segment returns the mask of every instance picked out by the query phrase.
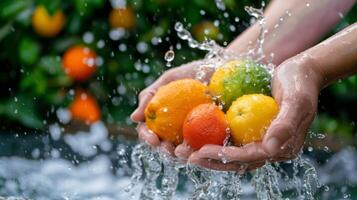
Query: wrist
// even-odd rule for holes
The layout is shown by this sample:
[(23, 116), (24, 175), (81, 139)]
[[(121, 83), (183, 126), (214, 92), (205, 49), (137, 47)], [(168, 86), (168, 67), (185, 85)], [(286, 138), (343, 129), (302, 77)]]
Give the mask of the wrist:
[(294, 64), (292, 65), (301, 69), (297, 70), (301, 72), (300, 76), (306, 77), (306, 81), (310, 82), (312, 86), (315, 86), (315, 90), (319, 91), (328, 84), (328, 81), (323, 71), (322, 71), (319, 63), (314, 57), (307, 53), (301, 53), (287, 60), (287, 62), (290, 62)]

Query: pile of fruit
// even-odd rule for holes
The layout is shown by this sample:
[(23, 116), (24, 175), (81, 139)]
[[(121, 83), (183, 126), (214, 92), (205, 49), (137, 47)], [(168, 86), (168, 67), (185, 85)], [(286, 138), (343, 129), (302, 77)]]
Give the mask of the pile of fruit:
[(256, 63), (248, 59), (230, 61), (219, 67), (213, 75), (208, 86), (194, 79), (184, 79), (175, 81), (161, 87), (149, 103), (145, 111), (146, 123), (149, 129), (159, 136), (163, 140), (171, 142), (177, 145), (181, 143), (185, 140), (193, 149), (198, 149), (207, 144), (225, 145), (230, 140), (237, 146), (261, 140), (267, 128), (278, 113), (278, 106), (274, 99), (270, 96), (271, 91), (270, 86), (271, 80), (271, 76), (264, 66)]

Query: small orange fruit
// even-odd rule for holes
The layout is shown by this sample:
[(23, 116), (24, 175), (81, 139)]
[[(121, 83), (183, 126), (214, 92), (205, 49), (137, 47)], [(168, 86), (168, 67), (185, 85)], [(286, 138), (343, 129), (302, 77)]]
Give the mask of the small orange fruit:
[(271, 122), (276, 116), (278, 112), (278, 106), (276, 102), (272, 97), (261, 94), (250, 94), (248, 95), (244, 95), (233, 102), (231, 106), (227, 112), (227, 119), (229, 123), (231, 131), (231, 135), (236, 145), (241, 145), (257, 141), (261, 141), (267, 129)]
[(62, 11), (58, 10), (51, 16), (48, 12), (44, 6), (41, 5), (36, 7), (33, 13), (32, 18), (32, 25), (35, 32), (44, 37), (52, 37), (58, 34), (62, 29), (65, 23), (65, 17)]
[(212, 102), (207, 86), (196, 80), (192, 79), (182, 79), (170, 83), (164, 86), (160, 87), (145, 109), (145, 117), (148, 128), (158, 135), (162, 139), (173, 143), (177, 145), (181, 143), (183, 139), (182, 132), (182, 128), (184, 120), (190, 110), (200, 104), (208, 103)]
[(86, 80), (92, 76), (95, 73), (96, 69), (95, 62), (96, 56), (95, 52), (90, 49), (86, 47), (80, 46), (74, 46), (67, 50), (64, 55), (62, 60), (63, 66), (65, 73), (73, 79), (77, 81), (82, 81)]
[(224, 112), (219, 109), (219, 107), (212, 103), (207, 104), (202, 104), (192, 109), (185, 119), (183, 126), (183, 135), (184, 139), (192, 148), (196, 149), (200, 148), (206, 144), (210, 144), (223, 145), (224, 141), (227, 136), (227, 131), (229, 128), (229, 126), (225, 116)]
[(130, 7), (126, 7), (124, 8), (118, 8), (111, 10), (110, 14), (109, 15), (109, 23), (112, 28), (117, 28), (132, 29), (135, 25), (135, 16), (133, 11)]
[(87, 124), (90, 124), (99, 120), (100, 120), (101, 112), (99, 107), (96, 101), (92, 96), (85, 92), (81, 91), (77, 91), (73, 102), (70, 104), (69, 109), (73, 119), (84, 122)]
[(194, 37), (200, 42), (204, 41), (206, 39), (210, 39), (215, 40), (218, 38), (219, 30), (212, 22), (208, 21), (204, 21), (200, 23), (195, 25), (192, 30)]

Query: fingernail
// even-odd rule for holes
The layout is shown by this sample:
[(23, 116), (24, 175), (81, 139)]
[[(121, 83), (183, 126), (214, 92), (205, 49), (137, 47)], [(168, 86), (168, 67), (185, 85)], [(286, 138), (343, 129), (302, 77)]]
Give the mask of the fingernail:
[(272, 155), (276, 155), (280, 150), (281, 145), (279, 140), (277, 138), (273, 137), (269, 139), (268, 139), (267, 143), (267, 147), (268, 153)]
[(136, 114), (137, 109), (135, 110), (134, 110), (130, 116), (130, 118), (133, 122), (137, 122), (134, 118), (135, 112)]

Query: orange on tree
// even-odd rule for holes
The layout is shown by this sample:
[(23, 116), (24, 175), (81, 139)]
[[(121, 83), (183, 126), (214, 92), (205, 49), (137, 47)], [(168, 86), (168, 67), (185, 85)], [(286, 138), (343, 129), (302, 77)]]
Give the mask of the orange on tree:
[(172, 142), (176, 145), (182, 143), (183, 137), (182, 132), (182, 128), (184, 120), (187, 115), (192, 109), (198, 105), (212, 102), (212, 100), (207, 87), (202, 83), (193, 79), (184, 79), (180, 80), (174, 81), (164, 86), (160, 87), (145, 109), (145, 121), (149, 129), (159, 136), (160, 139)]
[(219, 30), (211, 21), (204, 21), (200, 23), (195, 25), (192, 29), (193, 34), (196, 39), (201, 42), (205, 40), (206, 39), (210, 39), (215, 40), (218, 38)]
[(118, 8), (112, 9), (109, 15), (109, 23), (112, 28), (117, 28), (132, 29), (135, 25), (136, 21), (135, 19), (135, 15), (133, 9), (129, 7), (126, 7), (122, 8)]
[(80, 46), (74, 46), (67, 50), (64, 54), (62, 60), (62, 65), (66, 74), (73, 79), (77, 81), (84, 81), (88, 79), (95, 73), (96, 69), (95, 61), (96, 59), (96, 53), (89, 48), (88, 47)]
[(276, 102), (272, 97), (261, 94), (251, 94), (247, 95), (244, 95), (233, 102), (231, 106), (227, 112), (227, 118), (231, 131), (231, 135), (235, 144), (238, 145), (242, 145), (253, 142), (257, 141), (261, 141), (266, 131), (271, 122), (276, 116), (279, 110), (278, 106)]
[(52, 37), (60, 33), (65, 23), (65, 17), (62, 11), (61, 10), (57, 10), (53, 15), (50, 15), (50, 14), (43, 5), (38, 5), (35, 9), (32, 16), (32, 25), (35, 32), (40, 35), (44, 37)]
[(78, 90), (76, 93), (74, 100), (70, 105), (69, 108), (72, 118), (73, 119), (84, 122), (87, 124), (90, 124), (99, 120), (101, 116), (101, 112), (96, 100), (90, 94), (83, 91)]
[(229, 126), (225, 116), (224, 112), (220, 110), (218, 106), (213, 103), (199, 105), (191, 110), (187, 116), (184, 122), (183, 127), (183, 136), (185, 141), (194, 149), (198, 149), (206, 144), (210, 144), (223, 145), (224, 141), (228, 135)]

